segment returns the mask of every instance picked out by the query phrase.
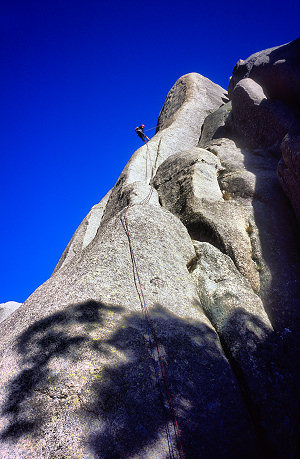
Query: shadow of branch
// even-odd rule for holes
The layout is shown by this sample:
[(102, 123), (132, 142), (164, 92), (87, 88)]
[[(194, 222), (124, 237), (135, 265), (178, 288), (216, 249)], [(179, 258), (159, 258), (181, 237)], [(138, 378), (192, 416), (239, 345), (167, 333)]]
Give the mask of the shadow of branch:
[(100, 327), (103, 323), (103, 317), (109, 311), (120, 311), (122, 308), (109, 307), (99, 302), (93, 301), (83, 303), (70, 306), (65, 309), (33, 323), (19, 337), (15, 347), (21, 358), (21, 372), (12, 379), (8, 388), (8, 397), (2, 409), (2, 414), (10, 418), (9, 426), (1, 433), (2, 440), (15, 439), (27, 433), (34, 433), (42, 423), (46, 421), (47, 415), (45, 407), (38, 404), (34, 406), (34, 413), (28, 409), (28, 404), (34, 395), (45, 391), (50, 382), (54, 385), (55, 379), (50, 372), (49, 364), (53, 358), (67, 357), (75, 362), (81, 358), (84, 347), (88, 345), (93, 346), (95, 342), (88, 336), (91, 325), (96, 324)]

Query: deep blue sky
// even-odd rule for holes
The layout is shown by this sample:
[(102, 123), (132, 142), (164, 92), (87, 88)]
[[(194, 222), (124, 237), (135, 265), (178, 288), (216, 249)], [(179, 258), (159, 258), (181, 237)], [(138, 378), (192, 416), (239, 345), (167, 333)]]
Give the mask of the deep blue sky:
[(291, 41), (299, 36), (300, 5), (298, 0), (281, 2), (268, 1), (236, 2), (204, 1), (119, 1), (73, 0), (5, 1), (0, 2), (0, 43), (1, 133), (0, 137), (1, 169), (0, 233), (1, 247), (0, 280), (0, 303), (10, 300), (23, 301), (50, 276), (60, 256), (76, 228), (92, 206), (99, 201), (114, 184), (130, 156), (141, 145), (133, 130), (142, 121), (148, 127), (154, 126), (167, 93), (176, 80), (185, 73), (198, 72), (226, 88), (233, 67), (239, 58), (245, 58), (254, 52)]

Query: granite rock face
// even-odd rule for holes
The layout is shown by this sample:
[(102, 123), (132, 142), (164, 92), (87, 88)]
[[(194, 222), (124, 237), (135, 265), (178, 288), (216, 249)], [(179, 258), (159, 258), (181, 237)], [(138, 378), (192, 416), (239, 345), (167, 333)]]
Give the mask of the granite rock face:
[(199, 148), (195, 148), (190, 151), (171, 156), (158, 168), (154, 181), (154, 185), (158, 191), (162, 205), (179, 217), (188, 229), (193, 239), (205, 240), (216, 246), (223, 252), (230, 254), (241, 271), (249, 280), (255, 289), (259, 291), (259, 278), (254, 261), (252, 259), (252, 250), (249, 237), (246, 231), (248, 219), (248, 215), (242, 208), (237, 206), (235, 202), (224, 199), (218, 180), (223, 168), (219, 159), (213, 152)]
[(210, 140), (221, 138), (230, 138), (231, 134), (230, 118), (232, 109), (232, 105), (231, 100), (220, 107), (220, 108), (209, 115), (205, 119), (202, 128), (201, 135), (198, 146), (205, 147)]
[(257, 148), (268, 149), (271, 153), (282, 157), (278, 167), (278, 178), (286, 194), (294, 207), (299, 222), (300, 221), (299, 204), (299, 162), (300, 108), (300, 38), (281, 46), (264, 50), (254, 54), (247, 59), (238, 61), (233, 71), (233, 75), (229, 84), (229, 95), (232, 100), (232, 115), (229, 123), (239, 141), (251, 148)]
[[(281, 403), (283, 402), (287, 380), (292, 382), (292, 376), (282, 365), (283, 358), (269, 348), (278, 345), (273, 337), (273, 328), (265, 311), (261, 300), (253, 291), (250, 285), (237, 269), (230, 257), (221, 253), (210, 244), (206, 243), (195, 242), (197, 263), (192, 274), (197, 286), (200, 299), (206, 313), (231, 356), (232, 364), (238, 368), (245, 388), (249, 391), (250, 402), (253, 410), (259, 415), (264, 437), (269, 443), (269, 455), (275, 454), (280, 451), (284, 454), (286, 442), (290, 439), (288, 429), (283, 433)], [(291, 411), (291, 401), (288, 395), (286, 409)], [(274, 403), (280, 392), (281, 404)], [(279, 434), (274, 438), (274, 432)]]
[(10, 302), (2, 303), (0, 305), (0, 322), (4, 321), (5, 319), (17, 309), (21, 306), (22, 303), (15, 302), (13, 301), (8, 301)]
[[(128, 194), (127, 186), (141, 182), (149, 184), (151, 179), (151, 173), (153, 169), (153, 176), (159, 166), (171, 155), (196, 146), (199, 140), (204, 119), (228, 100), (224, 89), (199, 74), (191, 73), (180, 78), (168, 94), (158, 119), (158, 132), (151, 141), (144, 145), (135, 152), (125, 167), (112, 191), (103, 216), (103, 220), (110, 219), (116, 210), (120, 210), (129, 203), (123, 197)], [(136, 198), (142, 200), (145, 196), (145, 189), (141, 190), (140, 194), (136, 189)]]
[(233, 74), (229, 86), (229, 94), (232, 98), (232, 93), (238, 82), (245, 78), (250, 78), (262, 87), (265, 94), (268, 99), (273, 99), (280, 100), (286, 104), (294, 107), (299, 110), (300, 98), (300, 89), (299, 85), (300, 73), (300, 37), (290, 43), (260, 51), (252, 55), (245, 60), (239, 60), (233, 70)]
[(288, 131), (294, 119), (292, 112), (280, 100), (269, 100), (265, 95), (261, 86), (248, 77), (236, 84), (232, 92), (232, 106), (234, 127), (239, 139), (252, 148), (260, 147), (274, 149), (279, 148), (280, 142)]
[[(133, 154), (113, 189), (90, 212), (78, 228), (48, 281), (38, 288), (18, 310), (1, 324), (0, 351), (1, 457), (151, 458), (180, 457), (180, 447), (174, 426), (174, 412), (178, 423), (182, 447), (186, 458), (288, 458), (297, 456), (299, 397), (300, 254), (297, 225), (294, 213), (278, 182), (276, 158), (267, 147), (245, 147), (242, 134), (234, 126), (234, 114), (224, 90), (201, 75), (193, 73), (181, 77), (172, 88), (160, 113), (156, 135)], [(286, 166), (291, 168), (298, 142), (285, 137)], [(240, 83), (251, 104), (256, 105), (250, 91)], [(158, 365), (162, 358), (164, 370)]]
[(72, 258), (81, 253), (84, 248), (90, 244), (96, 235), (102, 218), (105, 207), (110, 195), (110, 190), (106, 195), (98, 204), (94, 205), (88, 214), (78, 227), (61, 257), (55, 268), (54, 273), (59, 269), (69, 262)]
[(286, 194), (290, 200), (293, 206), (299, 222), (300, 222), (300, 120), (297, 120), (291, 127), (289, 131), (283, 139), (281, 144), (282, 158), (278, 165), (278, 178)]

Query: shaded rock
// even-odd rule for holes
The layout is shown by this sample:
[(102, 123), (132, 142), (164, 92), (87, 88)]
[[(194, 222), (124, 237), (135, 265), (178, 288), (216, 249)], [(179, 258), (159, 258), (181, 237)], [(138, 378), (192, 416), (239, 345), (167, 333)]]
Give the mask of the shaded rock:
[(260, 147), (269, 148), (275, 151), (279, 149), (280, 142), (288, 131), (293, 121), (294, 117), (291, 111), (280, 101), (276, 101), (268, 100), (264, 93), (262, 87), (250, 78), (244, 78), (235, 86), (232, 92), (232, 102), (233, 124), (234, 128), (240, 139), (248, 146), (254, 148)]
[(162, 205), (181, 219), (188, 229), (190, 234), (193, 239), (210, 242), (223, 252), (231, 256), (243, 275), (247, 277), (255, 289), (259, 291), (259, 276), (252, 258), (252, 250), (248, 235), (246, 231), (248, 219), (248, 213), (231, 201), (225, 201), (218, 180), (218, 175), (223, 169), (219, 160), (215, 154), (203, 149), (195, 148), (189, 151), (170, 156), (158, 169), (153, 182), (158, 192)]
[(21, 303), (16, 302), (12, 301), (8, 301), (10, 302), (1, 303), (0, 306), (0, 322), (4, 321), (7, 317), (11, 314), (23, 304)]
[(292, 204), (299, 222), (300, 222), (300, 122), (295, 122), (288, 133), (284, 138), (281, 144), (282, 158), (278, 165), (278, 177), (282, 187)]
[(292, 42), (276, 47), (271, 48), (255, 53), (245, 60), (239, 60), (233, 70), (233, 74), (229, 86), (229, 97), (233, 98), (233, 91), (238, 82), (245, 78), (250, 78), (261, 86), (267, 98), (280, 100), (286, 104), (291, 106), (299, 110), (300, 100), (300, 37)]
[[(192, 272), (192, 276), (197, 286), (200, 299), (205, 312), (220, 335), (234, 353), (241, 351), (241, 346), (250, 346), (251, 349), (245, 352), (250, 356), (257, 343), (264, 340), (273, 329), (268, 317), (263, 307), (262, 301), (253, 291), (249, 283), (241, 274), (237, 269), (230, 257), (222, 253), (209, 243), (194, 241), (194, 245), (197, 257), (197, 262)], [(254, 337), (254, 342), (235, 343), (237, 335), (241, 341), (246, 334), (235, 327), (231, 330), (227, 330), (228, 319), (235, 315), (236, 312), (242, 310), (249, 315), (257, 317), (262, 324), (263, 330)], [(243, 325), (247, 328), (247, 322)], [(255, 338), (258, 340), (255, 345)]]
[[(259, 277), (260, 295), (273, 326), (277, 329), (288, 327), (296, 328), (299, 322), (300, 298), (300, 252), (297, 223), (291, 207), (278, 182), (277, 175), (277, 159), (267, 151), (262, 149), (252, 150), (238, 147), (234, 141), (227, 139), (219, 139), (210, 142), (207, 147), (219, 158), (222, 170), (218, 178), (220, 188), (232, 207), (236, 207), (241, 214), (245, 216), (245, 229), (251, 248), (251, 256)], [(230, 221), (229, 240), (235, 237), (238, 250), (244, 250), (243, 245), (238, 242), (240, 237), (234, 228), (236, 216), (226, 217), (226, 213), (214, 213), (211, 209), (210, 218), (218, 228), (224, 221)], [(222, 250), (228, 255), (234, 260), (229, 250)], [(210, 239), (205, 241), (212, 243), (217, 247)]]
[(279, 154), (281, 141), (283, 157), (278, 166), (278, 176), (281, 184), (292, 203), (299, 221), (299, 180), (296, 176), (296, 169), (290, 168), (287, 164), (290, 157), (296, 158), (295, 148), (292, 144), (297, 142), (297, 128), (293, 127), (293, 133), (289, 133), (290, 127), (298, 125), (300, 97), (300, 37), (290, 43), (258, 52), (252, 55), (245, 61), (241, 60), (236, 64), (229, 85), (229, 95), (232, 99), (233, 111), (233, 125), (241, 140), (247, 145), (254, 148), (260, 147), (267, 148)]
[(215, 139), (226, 137), (230, 137), (231, 133), (227, 122), (228, 118), (231, 114), (232, 106), (231, 101), (230, 101), (223, 105), (217, 110), (206, 117), (203, 124), (201, 135), (198, 146), (201, 147), (205, 147), (208, 142)]
[(286, 446), (295, 440), (295, 433), (290, 432), (289, 427), (284, 425), (287, 414), (295, 422), (296, 415), (290, 395), (278, 398), (278, 393), (285, 393), (287, 380), (292, 382), (293, 378), (289, 371), (284, 367), (284, 359), (278, 360), (276, 339), (273, 335), (271, 324), (264, 310), (261, 300), (253, 292), (250, 285), (238, 271), (230, 258), (219, 251), (209, 244), (195, 241), (197, 261), (192, 274), (197, 286), (200, 299), (205, 311), (216, 329), (221, 339), (225, 344), (229, 358), (236, 372), (242, 374), (243, 384), (249, 398), (249, 403), (254, 413), (258, 428), (265, 440), (265, 449), (268, 456), (288, 457)]
[(249, 211), (240, 206), (232, 200), (217, 203), (203, 202), (203, 209), (195, 213), (186, 224), (192, 239), (209, 242), (217, 248), (223, 253), (227, 254), (231, 258), (242, 275), (248, 280), (252, 287), (256, 292), (260, 292), (260, 278), (256, 263), (254, 259), (251, 241), (247, 232), (249, 221)]

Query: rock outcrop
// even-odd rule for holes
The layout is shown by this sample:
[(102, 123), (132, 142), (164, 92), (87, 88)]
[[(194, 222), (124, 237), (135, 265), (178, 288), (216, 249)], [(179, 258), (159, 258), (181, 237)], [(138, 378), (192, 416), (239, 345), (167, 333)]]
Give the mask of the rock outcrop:
[(233, 74), (229, 86), (229, 96), (232, 97), (232, 92), (237, 83), (245, 78), (250, 78), (262, 87), (268, 99), (280, 100), (290, 106), (294, 107), (299, 110), (300, 98), (299, 77), (300, 79), (300, 37), (290, 43), (260, 51), (252, 55), (245, 60), (240, 59), (237, 63), (233, 70)]
[(5, 319), (17, 309), (21, 306), (22, 303), (20, 303), (13, 301), (8, 301), (10, 302), (2, 303), (0, 305), (0, 322), (4, 321)]
[(278, 178), (286, 194), (290, 200), (293, 206), (299, 222), (300, 222), (300, 121), (298, 118), (293, 124), (286, 135), (283, 139), (281, 144), (282, 158), (278, 165)]
[(300, 93), (300, 37), (290, 43), (255, 53), (247, 59), (238, 61), (233, 71), (233, 75), (229, 84), (229, 95), (232, 100), (232, 115), (227, 124), (234, 130), (240, 141), (252, 148), (261, 148), (269, 150), (273, 154), (282, 156), (278, 169), (279, 181), (295, 209), (298, 220), (300, 222), (299, 203), (300, 180), (299, 175)]
[(232, 92), (232, 104), (234, 127), (239, 139), (243, 141), (248, 146), (255, 148), (260, 147), (272, 149), (274, 150), (280, 146), (280, 142), (288, 131), (294, 120), (294, 116), (287, 106), (278, 100), (271, 100), (267, 98), (261, 86), (253, 80), (249, 78), (244, 78), (234, 88)]
[[(0, 397), (1, 408), (0, 457), (148, 458), (183, 457), (180, 441), (186, 458), (288, 458), (297, 456), (299, 396), (300, 255), (297, 224), (293, 210), (277, 180), (277, 159), (269, 144), (252, 137), (254, 130), (248, 123), (257, 123), (255, 96), (263, 91), (247, 78), (231, 84), (232, 108), (224, 90), (201, 75), (193, 73), (181, 77), (170, 91), (159, 116), (157, 134), (133, 154), (113, 189), (90, 212), (78, 228), (48, 281), (38, 288), (18, 310), (1, 324)], [(283, 137), (289, 132), (289, 116), (296, 117), (295, 110), (288, 108), (287, 114), (277, 110), (279, 104), (262, 96), (274, 118), (269, 122), (269, 132), (277, 119), (282, 127), (284, 162), (281, 175), (288, 184), (298, 137)], [(234, 95), (238, 93), (253, 105), (252, 118), (244, 119), (244, 131), (238, 130), (241, 115)], [(129, 235), (123, 230), (125, 208)], [(251, 138), (246, 145), (244, 132)], [(180, 439), (174, 422), (178, 422)]]

